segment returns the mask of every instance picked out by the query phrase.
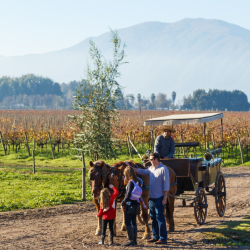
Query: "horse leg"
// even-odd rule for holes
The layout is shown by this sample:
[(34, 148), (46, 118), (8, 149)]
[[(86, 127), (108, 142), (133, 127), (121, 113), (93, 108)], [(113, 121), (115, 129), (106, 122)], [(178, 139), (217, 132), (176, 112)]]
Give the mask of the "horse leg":
[(174, 206), (175, 198), (173, 197), (168, 196), (168, 205), (166, 217), (168, 221), (169, 227), (169, 232), (174, 232), (175, 228), (174, 223), (174, 215), (173, 217), (174, 211)]
[[(115, 217), (113, 225), (113, 228), (114, 236), (116, 236), (116, 217)], [(116, 212), (117, 202), (115, 202), (115, 213), (118, 214)]]
[(173, 218), (174, 210), (174, 204), (175, 198), (172, 198), (169, 203), (169, 212), (170, 216), (169, 221), (169, 232), (174, 232), (175, 228), (174, 223), (174, 216)]
[(142, 213), (143, 219), (145, 222), (145, 231), (143, 237), (143, 239), (151, 239), (151, 233), (149, 225), (149, 219), (148, 210), (144, 209)]
[(169, 203), (169, 198), (168, 196), (167, 204), (165, 206), (165, 216), (167, 224), (170, 224), (170, 218)]
[[(149, 225), (149, 216), (148, 209), (144, 209), (141, 205), (142, 213), (143, 220), (145, 223), (145, 231), (143, 237), (143, 239), (151, 239), (151, 233)], [(149, 207), (148, 199), (149, 191), (147, 191), (143, 193), (142, 197), (144, 201), (146, 206)]]
[[(95, 235), (97, 235), (95, 236), (101, 235), (102, 229), (102, 216), (101, 216), (99, 217), (98, 218), (98, 223)], [(98, 213), (100, 209), (100, 205), (98, 201), (98, 199), (94, 198), (93, 200), (96, 207), (97, 213)]]
[(121, 231), (126, 231), (125, 218), (126, 205), (125, 205), (123, 210), (122, 208), (123, 215), (123, 219), (121, 229)]

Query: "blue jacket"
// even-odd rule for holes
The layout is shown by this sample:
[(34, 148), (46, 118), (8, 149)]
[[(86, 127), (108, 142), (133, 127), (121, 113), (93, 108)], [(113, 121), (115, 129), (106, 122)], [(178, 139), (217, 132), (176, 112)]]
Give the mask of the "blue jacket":
[(157, 137), (155, 141), (154, 152), (157, 152), (160, 156), (162, 158), (168, 156), (166, 157), (172, 158), (175, 152), (175, 143), (172, 137), (166, 138), (162, 135), (161, 135)]

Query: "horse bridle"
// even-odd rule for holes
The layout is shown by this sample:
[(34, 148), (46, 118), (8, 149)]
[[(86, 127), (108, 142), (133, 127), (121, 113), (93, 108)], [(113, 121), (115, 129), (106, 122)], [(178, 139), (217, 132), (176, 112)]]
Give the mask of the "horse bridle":
[(92, 168), (90, 173), (89, 171), (89, 183), (91, 190), (95, 189), (94, 190), (99, 188), (101, 190), (103, 188), (102, 186), (102, 182), (101, 180), (100, 185), (99, 187), (96, 185), (96, 181), (93, 188), (93, 185), (92, 187), (91, 180), (91, 175), (93, 174), (92, 171), (93, 170), (97, 171), (101, 171), (101, 177), (103, 177), (103, 173), (102, 169), (97, 166), (97, 164), (95, 164), (93, 168)]
[(117, 180), (119, 184), (118, 189), (119, 193), (117, 197), (115, 198), (118, 199), (124, 194), (125, 194), (126, 190), (126, 186), (124, 184), (122, 185), (123, 173), (121, 172), (117, 169), (115, 169), (119, 166), (117, 165), (114, 166), (114, 167), (109, 170), (108, 175), (111, 173), (119, 173), (120, 175)]

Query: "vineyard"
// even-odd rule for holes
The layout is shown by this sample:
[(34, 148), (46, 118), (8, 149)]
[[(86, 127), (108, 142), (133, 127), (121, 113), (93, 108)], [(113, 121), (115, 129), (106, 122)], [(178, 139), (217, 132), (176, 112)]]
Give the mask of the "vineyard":
[[(80, 146), (74, 144), (74, 137), (78, 130), (70, 120), (69, 115), (73, 115), (76, 111), (64, 110), (58, 111), (54, 110), (46, 111), (0, 111), (0, 129), (2, 140), (1, 152), (6, 155), (22, 153), (31, 156), (31, 150), (35, 150), (36, 154), (44, 154), (49, 158), (53, 157), (58, 158), (67, 155), (72, 157), (78, 152), (74, 149)], [(207, 147), (214, 148), (224, 147), (224, 160), (233, 159), (232, 164), (236, 163), (240, 160), (239, 141), (240, 140), (243, 152), (244, 161), (249, 161), (249, 141), (250, 113), (246, 112), (224, 112), (223, 127), (223, 135), (221, 121), (207, 123), (206, 134)], [(164, 116), (179, 113), (188, 113), (177, 111), (142, 111), (141, 115), (138, 111), (120, 111), (120, 119), (118, 123), (113, 126), (113, 133), (116, 140), (116, 154), (118, 159), (120, 155), (128, 155), (128, 147), (126, 134), (128, 134), (131, 140), (141, 153), (145, 153), (146, 149), (151, 149), (156, 136), (159, 134), (159, 127), (154, 127), (152, 133), (152, 128), (143, 126), (144, 120), (156, 117)], [(176, 154), (185, 156), (196, 155), (204, 152), (205, 146), (205, 141), (203, 123), (196, 125), (178, 125), (174, 126), (176, 133), (173, 135), (176, 143), (181, 142), (199, 142), (200, 146), (197, 149), (193, 148), (185, 148), (185, 151), (177, 149)], [(53, 155), (49, 152), (53, 150)]]
[[(69, 118), (75, 111), (64, 110), (60, 111), (6, 111), (0, 111), (0, 134), (1, 138), (0, 153), (0, 178), (2, 182), (1, 188), (3, 192), (0, 197), (0, 211), (47, 206), (58, 204), (81, 202), (81, 172), (82, 162), (75, 157), (80, 154), (77, 150), (81, 145), (76, 145), (74, 138), (78, 131)], [(239, 147), (239, 139), (242, 147), (244, 161), (248, 161), (249, 142), (250, 112), (225, 112), (223, 120), (223, 141), (222, 134), (221, 120), (207, 123), (207, 146), (217, 148), (223, 146), (224, 150), (223, 155), (225, 166), (236, 166), (242, 164)], [(141, 111), (120, 111), (120, 120), (114, 127), (113, 133), (116, 139), (116, 159), (104, 159), (109, 165), (118, 160), (126, 160), (130, 158), (127, 140), (127, 134), (140, 153), (144, 154), (147, 150), (152, 150), (152, 145), (158, 133), (159, 127), (152, 128), (143, 126), (144, 120), (177, 113), (164, 111)], [(202, 123), (198, 125), (174, 125), (176, 131), (173, 135), (176, 142), (201, 142), (197, 148), (176, 148), (176, 153), (179, 157), (202, 156), (205, 150), (204, 128)], [(36, 164), (36, 175), (32, 175), (32, 150), (35, 154)], [(88, 178), (86, 176), (86, 199), (91, 200)], [(140, 160), (136, 153), (132, 151), (134, 160), (139, 162)], [(86, 156), (85, 161), (87, 166), (90, 159)]]

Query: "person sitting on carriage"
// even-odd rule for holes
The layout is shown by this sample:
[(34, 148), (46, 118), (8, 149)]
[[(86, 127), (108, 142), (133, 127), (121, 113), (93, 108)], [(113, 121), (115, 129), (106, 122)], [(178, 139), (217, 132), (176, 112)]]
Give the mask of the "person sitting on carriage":
[(163, 132), (163, 134), (159, 135), (156, 139), (155, 141), (154, 152), (157, 152), (160, 156), (161, 159), (164, 159), (173, 158), (175, 151), (175, 144), (174, 140), (171, 136), (171, 133), (175, 133), (175, 130), (170, 127), (172, 126), (164, 126), (161, 132)]

